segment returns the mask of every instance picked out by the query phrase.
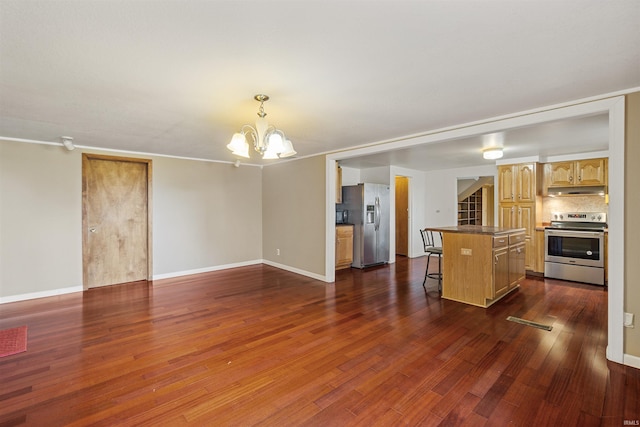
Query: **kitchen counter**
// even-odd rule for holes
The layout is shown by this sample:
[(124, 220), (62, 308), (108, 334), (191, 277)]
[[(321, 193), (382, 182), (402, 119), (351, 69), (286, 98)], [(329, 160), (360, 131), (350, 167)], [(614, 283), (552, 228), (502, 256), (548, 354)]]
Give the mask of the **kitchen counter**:
[(519, 287), (520, 283), (525, 277), (525, 228), (510, 228), (462, 225), (449, 227), (436, 227), (428, 229), (443, 233), (442, 278), (442, 297), (448, 299), (486, 308), (499, 300)]
[(439, 232), (443, 232), (471, 234), (494, 235), (498, 235), (509, 234), (517, 232), (526, 232), (525, 228), (509, 228), (490, 226), (468, 225), (457, 225), (459, 226), (437, 227), (429, 227), (428, 230)]

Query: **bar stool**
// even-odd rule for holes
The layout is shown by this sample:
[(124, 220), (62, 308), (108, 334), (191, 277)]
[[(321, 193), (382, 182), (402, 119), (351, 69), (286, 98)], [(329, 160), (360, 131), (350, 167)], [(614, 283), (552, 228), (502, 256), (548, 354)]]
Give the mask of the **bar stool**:
[[(423, 286), (426, 291), (426, 282), (427, 278), (438, 279), (438, 290), (441, 294), (442, 268), (441, 260), (442, 256), (442, 246), (436, 247), (435, 245), (433, 236), (433, 232), (427, 229), (422, 229), (420, 230), (424, 246), (424, 250), (428, 257), (427, 260), (427, 265), (425, 275), (423, 282)], [(438, 273), (429, 273), (429, 262), (432, 255), (438, 255)], [(439, 233), (441, 241), (442, 241), (442, 233)]]

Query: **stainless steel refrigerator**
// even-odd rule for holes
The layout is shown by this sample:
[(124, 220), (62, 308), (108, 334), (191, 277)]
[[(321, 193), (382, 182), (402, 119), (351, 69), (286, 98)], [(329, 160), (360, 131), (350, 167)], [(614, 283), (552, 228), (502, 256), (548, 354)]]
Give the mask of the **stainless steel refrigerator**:
[(389, 185), (363, 183), (356, 185), (342, 187), (342, 205), (348, 212), (349, 223), (354, 224), (354, 250), (352, 267), (360, 268), (387, 263), (389, 259), (390, 219), (390, 194)]

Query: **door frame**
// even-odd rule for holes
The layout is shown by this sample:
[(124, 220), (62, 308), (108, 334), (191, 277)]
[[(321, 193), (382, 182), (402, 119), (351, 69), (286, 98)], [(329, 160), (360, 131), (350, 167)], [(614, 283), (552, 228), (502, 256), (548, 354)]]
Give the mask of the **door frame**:
[(87, 213), (87, 206), (88, 200), (86, 166), (91, 160), (101, 160), (125, 162), (140, 163), (145, 164), (147, 169), (147, 250), (147, 280), (151, 281), (153, 277), (152, 236), (153, 225), (152, 220), (152, 160), (143, 158), (113, 156), (88, 153), (83, 153), (82, 156), (82, 253), (82, 262), (83, 290), (88, 290), (88, 270), (86, 264), (88, 257), (88, 250), (89, 246), (88, 241), (89, 235)]
[[(336, 161), (405, 148), (409, 146), (430, 143), (439, 143), (467, 136), (474, 136), (501, 131), (508, 129), (563, 119), (607, 112), (609, 119), (609, 213), (608, 217), (609, 237), (609, 252), (616, 255), (609, 258), (608, 343), (606, 351), (607, 359), (621, 364), (625, 364), (624, 343), (624, 335), (625, 239), (624, 229), (625, 215), (624, 195), (625, 189), (625, 96), (632, 92), (621, 91), (614, 93), (539, 108), (435, 130), (427, 133), (372, 143), (358, 148), (333, 153), (326, 155), (326, 220), (325, 229), (329, 230), (335, 219), (335, 190), (330, 186), (335, 185), (335, 174), (331, 173)], [(327, 255), (325, 263), (325, 281), (335, 282), (334, 260), (328, 255), (334, 256), (335, 237), (327, 231), (325, 251)]]

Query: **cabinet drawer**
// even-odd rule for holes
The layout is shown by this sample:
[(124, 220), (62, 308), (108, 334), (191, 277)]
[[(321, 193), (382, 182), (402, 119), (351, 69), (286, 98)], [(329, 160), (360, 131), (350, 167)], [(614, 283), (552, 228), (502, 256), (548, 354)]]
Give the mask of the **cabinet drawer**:
[(336, 233), (337, 237), (349, 237), (353, 235), (353, 227), (351, 226), (337, 226), (336, 229)]
[(494, 236), (493, 239), (493, 247), (496, 248), (508, 246), (509, 242), (509, 239), (507, 235), (503, 235), (505, 236)]
[(519, 243), (524, 243), (525, 241), (525, 233), (516, 233), (518, 234), (513, 234), (509, 235), (509, 244), (511, 245)]

